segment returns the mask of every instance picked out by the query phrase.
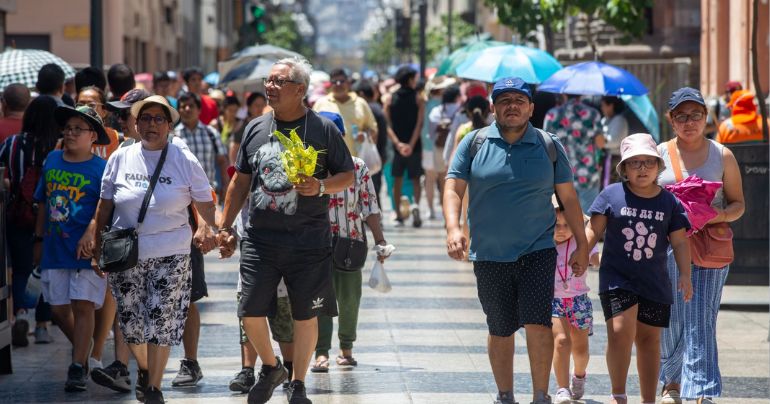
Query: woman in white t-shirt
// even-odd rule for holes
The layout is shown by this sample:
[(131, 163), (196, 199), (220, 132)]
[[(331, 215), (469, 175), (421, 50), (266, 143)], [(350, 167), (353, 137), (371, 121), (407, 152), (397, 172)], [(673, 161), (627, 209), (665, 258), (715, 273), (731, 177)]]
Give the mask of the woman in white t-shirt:
[[(195, 235), (196, 244), (204, 253), (214, 247), (213, 225), (215, 218), (215, 207), (208, 179), (198, 161), (191, 152), (168, 141), (168, 135), (179, 116), (163, 96), (152, 96), (131, 105), (131, 113), (136, 119), (136, 126), (142, 141), (120, 149), (109, 158), (102, 180), (101, 197), (97, 210), (97, 228), (103, 229), (113, 214), (111, 225), (115, 229), (136, 227), (139, 237), (139, 260), (137, 266), (125, 271), (110, 274), (109, 281), (118, 304), (118, 317), (122, 333), (138, 362), (139, 374), (136, 383), (136, 396), (141, 401), (154, 402), (162, 400), (161, 381), (172, 345), (177, 345), (181, 342), (190, 301), (191, 287), (190, 248), (193, 235), (190, 225), (188, 207), (191, 203), (209, 226), (201, 225)], [(166, 147), (167, 153), (142, 224), (137, 226), (139, 212), (152, 176)]]

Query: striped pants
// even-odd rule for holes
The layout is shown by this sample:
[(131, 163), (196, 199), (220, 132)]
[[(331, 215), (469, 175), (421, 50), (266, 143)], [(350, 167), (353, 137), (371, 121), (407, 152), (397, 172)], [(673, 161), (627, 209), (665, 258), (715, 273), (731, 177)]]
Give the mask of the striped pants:
[(681, 293), (677, 290), (678, 272), (672, 249), (668, 251), (668, 272), (672, 283), (674, 300), (669, 328), (664, 329), (661, 338), (661, 354), (660, 381), (665, 384), (672, 383), (681, 384), (681, 397), (685, 399), (696, 399), (702, 397), (720, 397), (722, 389), (721, 376), (718, 364), (718, 356), (716, 336), (716, 323), (723, 287), (728, 274), (729, 266), (719, 269), (706, 269), (693, 265), (692, 269), (693, 299), (688, 303), (684, 303)]

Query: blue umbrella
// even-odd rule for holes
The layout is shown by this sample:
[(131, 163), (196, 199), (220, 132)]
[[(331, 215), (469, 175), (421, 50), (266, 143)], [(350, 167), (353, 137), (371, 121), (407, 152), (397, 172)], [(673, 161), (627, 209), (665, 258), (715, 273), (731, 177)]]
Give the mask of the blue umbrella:
[(538, 49), (515, 45), (506, 45), (487, 48), (469, 56), (467, 60), (458, 66), (456, 70), (458, 77), (492, 83), (507, 77), (519, 77), (528, 83), (537, 84), (548, 78), (562, 67), (558, 61), (545, 51)]
[(624, 94), (631, 95), (643, 95), (648, 93), (647, 89), (633, 74), (619, 67), (595, 61), (590, 61), (569, 66), (555, 73), (538, 87), (538, 91), (543, 91), (555, 93), (582, 95), (596, 95), (619, 96)]
[(660, 142), (660, 123), (658, 115), (648, 95), (637, 96), (623, 95), (620, 98), (625, 102), (627, 106), (636, 116), (657, 142)]
[(203, 80), (212, 86), (216, 86), (218, 84), (219, 78), (219, 73), (215, 71), (206, 75)]

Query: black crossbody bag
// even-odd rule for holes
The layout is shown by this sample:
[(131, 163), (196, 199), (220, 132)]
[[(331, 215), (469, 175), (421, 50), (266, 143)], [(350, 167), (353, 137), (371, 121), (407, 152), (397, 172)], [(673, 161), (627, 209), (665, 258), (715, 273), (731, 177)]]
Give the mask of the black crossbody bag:
[(101, 232), (101, 253), (99, 259), (99, 266), (102, 271), (107, 272), (121, 272), (136, 266), (138, 262), (138, 234), (137, 229), (144, 220), (147, 210), (154, 188), (157, 183), (166, 158), (168, 147), (168, 143), (164, 148), (161, 154), (156, 168), (152, 176), (142, 204), (136, 228), (131, 228), (111, 230), (111, 224), (106, 230)]

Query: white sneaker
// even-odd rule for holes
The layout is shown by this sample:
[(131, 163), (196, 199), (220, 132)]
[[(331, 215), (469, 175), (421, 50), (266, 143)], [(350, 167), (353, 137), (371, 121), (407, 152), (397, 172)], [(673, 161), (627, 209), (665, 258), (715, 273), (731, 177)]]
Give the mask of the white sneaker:
[(682, 400), (680, 396), (680, 391), (673, 389), (667, 391), (662, 395), (660, 403), (663, 404), (682, 404)]
[(567, 404), (571, 403), (572, 399), (572, 394), (569, 388), (559, 388), (556, 394), (553, 398), (553, 404)]
[(573, 375), (571, 380), (571, 384), (572, 400), (579, 400), (584, 395), (585, 389), (585, 383), (587, 376), (587, 374), (581, 378)]

